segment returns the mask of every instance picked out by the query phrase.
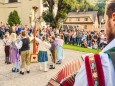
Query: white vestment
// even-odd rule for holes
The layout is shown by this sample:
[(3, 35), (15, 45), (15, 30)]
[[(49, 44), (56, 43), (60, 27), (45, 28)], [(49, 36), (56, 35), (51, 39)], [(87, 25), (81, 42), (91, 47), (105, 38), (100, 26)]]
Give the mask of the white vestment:
[[(109, 54), (103, 53), (106, 51), (114, 47), (115, 47), (115, 39), (114, 39), (102, 50), (103, 51), (99, 53), (101, 59), (103, 71), (104, 71), (105, 85), (106, 86), (115, 86), (115, 70), (113, 65), (112, 62), (111, 58), (107, 55)], [(75, 80), (74, 86), (88, 86), (87, 77), (85, 67), (85, 65), (84, 62), (78, 74), (76, 75)]]

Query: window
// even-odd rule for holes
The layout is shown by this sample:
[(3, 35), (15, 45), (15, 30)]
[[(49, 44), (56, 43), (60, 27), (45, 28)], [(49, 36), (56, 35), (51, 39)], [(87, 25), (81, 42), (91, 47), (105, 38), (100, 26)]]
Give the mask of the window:
[(71, 21), (71, 18), (69, 18), (69, 21)]
[(84, 21), (88, 21), (88, 18), (84, 18)]
[(86, 26), (85, 24), (84, 29), (87, 29), (87, 25)]
[(9, 0), (9, 3), (18, 2), (18, 0)]
[(80, 21), (80, 18), (76, 18), (76, 21)]

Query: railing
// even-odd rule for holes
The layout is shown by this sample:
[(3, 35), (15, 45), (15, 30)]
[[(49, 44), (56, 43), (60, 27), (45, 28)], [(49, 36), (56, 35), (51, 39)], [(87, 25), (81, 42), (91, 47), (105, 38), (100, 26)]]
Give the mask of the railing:
[(77, 61), (73, 61), (70, 63), (65, 65), (54, 77), (50, 79), (50, 80), (46, 86), (73, 86), (75, 79), (75, 77), (80, 68), (83, 61), (81, 57), (80, 59), (75, 60)]

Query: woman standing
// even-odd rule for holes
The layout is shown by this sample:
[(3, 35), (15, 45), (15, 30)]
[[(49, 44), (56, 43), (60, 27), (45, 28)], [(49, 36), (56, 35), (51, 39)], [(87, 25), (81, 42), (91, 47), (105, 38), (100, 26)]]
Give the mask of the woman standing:
[(63, 39), (63, 35), (59, 35), (57, 39), (56, 40), (57, 44), (56, 49), (56, 53), (57, 63), (55, 64), (61, 64), (62, 62), (63, 57), (64, 59), (63, 50), (63, 46), (64, 40)]

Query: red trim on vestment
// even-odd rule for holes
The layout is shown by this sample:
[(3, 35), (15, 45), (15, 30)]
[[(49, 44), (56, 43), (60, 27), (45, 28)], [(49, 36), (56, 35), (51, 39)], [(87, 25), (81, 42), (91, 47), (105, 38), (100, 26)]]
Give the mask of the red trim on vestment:
[(87, 76), (88, 86), (94, 86), (94, 84), (92, 74), (89, 61), (89, 56), (86, 56), (85, 59), (85, 64), (86, 72)]
[(70, 84), (66, 81), (64, 82), (63, 82), (62, 86), (70, 86), (72, 85), (68, 85)]
[(98, 80), (99, 86), (105, 86), (104, 74), (101, 61), (100, 56), (99, 54), (95, 54), (94, 57), (96, 65), (98, 77)]

